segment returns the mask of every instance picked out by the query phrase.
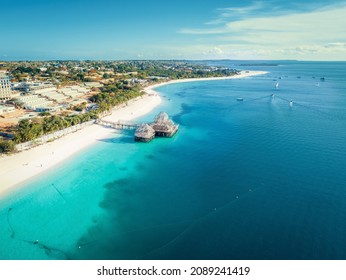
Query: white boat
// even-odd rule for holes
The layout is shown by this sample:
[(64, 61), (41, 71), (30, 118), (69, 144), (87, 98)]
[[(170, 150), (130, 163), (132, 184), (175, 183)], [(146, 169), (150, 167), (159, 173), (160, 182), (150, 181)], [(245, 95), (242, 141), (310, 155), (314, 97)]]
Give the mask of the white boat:
[(275, 88), (277, 91), (279, 88), (279, 83), (276, 83)]

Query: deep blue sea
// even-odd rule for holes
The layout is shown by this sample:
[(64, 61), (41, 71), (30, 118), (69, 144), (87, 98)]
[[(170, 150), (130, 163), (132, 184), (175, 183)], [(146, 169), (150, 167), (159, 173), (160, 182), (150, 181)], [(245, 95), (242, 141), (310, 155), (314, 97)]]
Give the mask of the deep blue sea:
[[(166, 111), (180, 127), (178, 134), (168, 139), (156, 139), (149, 143), (134, 143), (132, 131), (114, 131), (110, 137), (82, 151), (57, 167), (26, 183), (25, 187), (0, 201), (0, 259), (346, 259), (346, 62), (310, 62), (278, 61), (278, 66), (240, 66), (240, 64), (253, 62), (207, 61), (211, 65), (221, 65), (239, 69), (268, 71), (268, 74), (241, 79), (182, 83), (163, 86), (158, 89), (163, 99), (162, 105), (136, 122), (149, 121), (160, 111)], [(279, 90), (274, 88), (279, 81)], [(288, 105), (293, 99), (293, 106)]]

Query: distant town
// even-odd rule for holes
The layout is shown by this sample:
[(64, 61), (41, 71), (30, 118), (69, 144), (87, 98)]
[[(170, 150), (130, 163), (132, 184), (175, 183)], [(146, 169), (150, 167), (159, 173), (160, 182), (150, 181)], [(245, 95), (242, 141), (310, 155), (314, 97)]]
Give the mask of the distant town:
[(175, 79), (198, 78), (228, 76), (236, 74), (237, 70), (221, 67), (207, 66), (196, 62), (176, 61), (24, 61), (20, 62), (0, 62), (0, 153), (10, 153), (16, 151), (16, 145), (33, 140), (42, 136), (99, 118), (117, 106), (144, 94), (143, 88), (152, 84)]

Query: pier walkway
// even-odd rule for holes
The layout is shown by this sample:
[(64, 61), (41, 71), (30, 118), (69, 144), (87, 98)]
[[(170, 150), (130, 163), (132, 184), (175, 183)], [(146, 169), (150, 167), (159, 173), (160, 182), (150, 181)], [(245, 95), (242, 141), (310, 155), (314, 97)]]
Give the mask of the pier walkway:
[(99, 119), (94, 123), (108, 127), (115, 128), (113, 129), (131, 130), (137, 129), (140, 125), (141, 124), (134, 124), (124, 121), (120, 121), (116, 122), (108, 121), (100, 119)]
[(153, 123), (135, 124), (120, 120), (116, 122), (109, 121), (102, 119), (96, 119), (95, 123), (103, 126), (113, 128), (119, 130), (135, 130), (134, 136), (136, 141), (143, 142), (149, 142), (156, 137), (171, 137), (179, 130), (179, 125), (174, 124), (174, 122), (169, 118), (168, 114), (164, 112), (160, 112), (155, 118)]

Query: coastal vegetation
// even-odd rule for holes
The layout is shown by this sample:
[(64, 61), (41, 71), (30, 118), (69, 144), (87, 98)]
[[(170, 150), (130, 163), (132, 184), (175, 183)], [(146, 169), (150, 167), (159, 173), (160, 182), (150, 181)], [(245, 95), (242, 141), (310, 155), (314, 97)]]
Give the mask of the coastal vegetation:
[(3, 153), (10, 153), (14, 151), (15, 151), (15, 143), (11, 140), (1, 140), (0, 138), (0, 154)]
[(139, 61), (36, 61), (24, 61), (3, 63), (0, 70), (8, 70), (11, 74), (12, 81), (15, 82), (25, 81), (29, 79), (37, 81), (50, 81), (57, 85), (74, 84), (80, 82), (87, 82), (105, 80), (111, 79), (114, 82), (123, 83), (125, 79), (134, 77), (154, 80), (162, 77), (174, 79), (187, 78), (198, 78), (227, 76), (232, 75), (238, 71), (224, 67), (212, 67), (198, 62), (184, 61), (153, 61), (141, 60)]
[[(14, 151), (16, 144), (34, 140), (43, 135), (51, 133), (82, 123), (99, 118), (114, 108), (144, 94), (143, 87), (152, 84), (173, 79), (198, 78), (229, 76), (237, 74), (237, 70), (221, 67), (208, 66), (200, 63), (183, 61), (37, 61), (22, 61), (1, 63), (0, 70), (5, 70), (9, 73), (12, 82), (25, 82), (29, 81), (50, 83), (59, 88), (65, 86), (71, 86), (89, 82), (97, 82), (103, 86), (96, 88), (92, 88), (92, 94), (88, 96), (79, 104), (69, 106), (60, 112), (41, 112), (32, 116), (28, 110), (29, 118), (18, 120), (17, 125), (12, 126), (7, 133), (12, 136), (0, 141), (0, 153), (6, 153)], [(21, 107), (18, 101), (15, 107)], [(29, 91), (22, 94), (29, 95)], [(8, 102), (12, 104), (12, 99)]]
[(119, 105), (137, 97), (138, 97), (144, 94), (143, 93), (140, 88), (136, 88), (124, 90), (119, 90), (116, 88), (110, 87), (106, 87), (102, 92), (94, 95), (89, 99), (93, 102), (97, 103), (98, 107), (97, 111), (100, 113), (103, 112), (110, 110), (113, 107)]
[(42, 118), (26, 119), (19, 121), (14, 133), (14, 142), (17, 144), (33, 140), (43, 135), (51, 133), (82, 123), (98, 118), (100, 114), (109, 111), (115, 106), (119, 105), (143, 94), (139, 89), (133, 89), (120, 91), (115, 89), (114, 90), (102, 92), (91, 97), (91, 101), (97, 103), (97, 109), (79, 114), (75, 114), (66, 116), (41, 114), (45, 116)]

